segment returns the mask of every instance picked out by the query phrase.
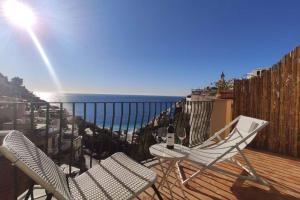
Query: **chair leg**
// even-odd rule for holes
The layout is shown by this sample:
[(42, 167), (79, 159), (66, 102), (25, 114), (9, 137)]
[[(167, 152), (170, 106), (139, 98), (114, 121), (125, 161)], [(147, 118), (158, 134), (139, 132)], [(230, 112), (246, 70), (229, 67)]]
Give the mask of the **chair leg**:
[(156, 187), (154, 183), (152, 186), (152, 187), (159, 199), (159, 200), (163, 200), (163, 198), (162, 198), (160, 193)]
[(191, 181), (189, 180), (193, 179), (198, 175), (204, 172), (206, 169), (207, 168), (203, 167), (202, 168), (194, 173), (189, 177), (182, 181), (182, 184), (185, 185), (189, 182), (187, 181)]
[(25, 200), (28, 200), (30, 196), (32, 200), (33, 198), (33, 192), (34, 184), (33, 184), (29, 187), (28, 191), (25, 196)]
[(179, 164), (180, 166), (180, 162), (177, 162), (176, 165), (177, 165), (177, 169), (179, 174), (179, 178), (181, 182), (182, 185), (186, 185), (188, 182), (189, 181), (195, 177), (199, 174), (203, 173), (207, 168), (208, 167), (202, 166), (202, 168), (193, 173), (191, 176), (187, 177), (184, 180)]
[(31, 199), (34, 200), (34, 195), (33, 190), (31, 194)]
[(254, 168), (251, 164), (250, 162), (240, 149), (238, 146), (237, 149), (242, 157), (246, 163), (248, 167), (249, 168), (245, 168), (242, 166), (240, 166), (244, 169), (253, 177), (261, 184), (266, 186), (270, 186), (270, 185), (267, 181), (257, 174), (256, 170)]
[(46, 200), (51, 200), (53, 196), (53, 194), (51, 193), (47, 193), (47, 195)]

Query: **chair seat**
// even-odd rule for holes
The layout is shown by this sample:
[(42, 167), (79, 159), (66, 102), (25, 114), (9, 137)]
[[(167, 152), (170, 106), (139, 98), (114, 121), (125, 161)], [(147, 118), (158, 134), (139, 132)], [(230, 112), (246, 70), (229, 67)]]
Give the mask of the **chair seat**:
[[(187, 156), (187, 160), (189, 160), (199, 164), (207, 166), (216, 161), (223, 153), (223, 152), (214, 151), (214, 148), (213, 150), (199, 149), (194, 149), (192, 150), (191, 150), (189, 155)], [(220, 162), (224, 160), (225, 159), (220, 158), (217, 162)], [(230, 154), (231, 156), (232, 152), (231, 152), (227, 154)], [(228, 147), (226, 150), (229, 149)], [(236, 152), (235, 150), (234, 152)]]
[(86, 199), (90, 200), (103, 199), (123, 199), (131, 199), (133, 198), (150, 186), (155, 183), (156, 179), (156, 175), (153, 171), (134, 161), (127, 156), (123, 153), (117, 153), (102, 161), (101, 163), (93, 167), (88, 171), (73, 179), (69, 178), (69, 185), (71, 194), (75, 200), (79, 200)]

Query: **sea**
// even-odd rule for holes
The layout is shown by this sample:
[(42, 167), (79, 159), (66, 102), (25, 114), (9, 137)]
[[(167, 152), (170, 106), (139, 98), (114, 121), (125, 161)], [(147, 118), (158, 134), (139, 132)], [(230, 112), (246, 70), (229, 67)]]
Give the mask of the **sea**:
[[(69, 94), (46, 93), (36, 92), (35, 94), (52, 105), (60, 106), (59, 102), (63, 102), (63, 108), (67, 110), (70, 115), (81, 116), (82, 118), (86, 115), (86, 120), (92, 123), (96, 123), (100, 127), (107, 128), (111, 128), (115, 131), (122, 130), (127, 130), (131, 132), (141, 127), (147, 123), (155, 116), (156, 116), (161, 112), (167, 110), (173, 112), (175, 105), (175, 103), (185, 98), (181, 96), (158, 96), (136, 95), (127, 95), (105, 94)], [(86, 102), (86, 110), (84, 115), (84, 102)]]

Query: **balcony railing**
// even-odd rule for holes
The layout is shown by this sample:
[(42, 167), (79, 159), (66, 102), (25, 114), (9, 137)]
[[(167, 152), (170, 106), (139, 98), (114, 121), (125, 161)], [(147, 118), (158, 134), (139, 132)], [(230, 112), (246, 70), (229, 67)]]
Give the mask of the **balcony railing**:
[[(122, 151), (139, 161), (147, 159), (151, 156), (148, 151), (150, 145), (156, 143), (159, 139), (154, 134), (159, 126), (167, 126), (171, 121), (175, 126), (183, 126), (187, 128), (189, 134), (193, 134), (194, 131), (200, 129), (205, 132), (200, 122), (202, 120), (207, 120), (210, 116), (212, 108), (212, 101), (192, 102), (181, 101), (179, 102), (0, 102), (0, 130), (20, 130), (36, 144), (58, 164), (67, 164), (69, 174), (71, 174), (72, 166), (78, 167), (83, 171), (86, 165), (91, 168), (93, 161), (104, 158), (117, 151)], [(18, 184), (17, 174), (14, 173), (14, 183), (16, 189)], [(203, 140), (206, 136), (202, 135), (200, 139)], [(207, 119), (203, 116), (209, 116)]]

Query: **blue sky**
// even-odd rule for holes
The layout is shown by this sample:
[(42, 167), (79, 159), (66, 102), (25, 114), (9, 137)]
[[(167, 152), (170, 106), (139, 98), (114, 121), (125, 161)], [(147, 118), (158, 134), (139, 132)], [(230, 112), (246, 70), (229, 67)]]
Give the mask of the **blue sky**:
[[(278, 61), (286, 53), (299, 44), (300, 38), (300, 27), (298, 26), (300, 1), (296, 0), (153, 0), (47, 0), (28, 0), (27, 2), (33, 9), (37, 17), (37, 22), (33, 28), (52, 64), (61, 83), (63, 90), (67, 92), (86, 93), (154, 94), (159, 95), (185, 95), (189, 93), (191, 88), (203, 87), (218, 79), (221, 71), (225, 72), (226, 78), (239, 78), (255, 67), (270, 66)], [(22, 77), (26, 86), (33, 91), (56, 92), (56, 87), (31, 39), (25, 31), (11, 25), (0, 13), (0, 72), (9, 77), (18, 76)]]

